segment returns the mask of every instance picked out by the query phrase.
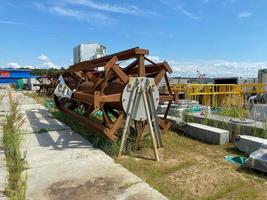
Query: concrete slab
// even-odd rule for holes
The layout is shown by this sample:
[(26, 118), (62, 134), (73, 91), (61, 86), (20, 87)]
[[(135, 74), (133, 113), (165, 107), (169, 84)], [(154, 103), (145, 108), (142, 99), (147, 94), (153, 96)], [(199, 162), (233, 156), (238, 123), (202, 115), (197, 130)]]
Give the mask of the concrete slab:
[(95, 162), (108, 163), (113, 162), (113, 159), (108, 156), (102, 151), (98, 149), (93, 147), (93, 145), (81, 137), (77, 134), (71, 131), (52, 131), (54, 132), (49, 132), (37, 134), (30, 134), (24, 135), (24, 139), (25, 138), (21, 147), (22, 152), (25, 152), (27, 162), (30, 168), (35, 167), (42, 167), (53, 164), (65, 162), (67, 163), (79, 159), (85, 159), (89, 160), (93, 163)]
[[(19, 106), (19, 110), (22, 111), (30, 110), (39, 109), (44, 109), (44, 110), (46, 109), (47, 110), (45, 106), (38, 104), (20, 104)], [(9, 103), (3, 103), (1, 104), (0, 105), (0, 112), (9, 112), (10, 110), (10, 108)]]
[(186, 123), (185, 125), (181, 126), (179, 126), (179, 130), (183, 131), (185, 135), (186, 135), (198, 140), (209, 143), (210, 144), (217, 144), (217, 145), (221, 144), (225, 144), (229, 142), (229, 131), (200, 124), (194, 123)]
[(56, 165), (52, 165), (42, 168), (36, 168), (27, 170), (28, 180), (27, 194), (26, 195), (28, 200), (43, 199), (41, 200), (52, 199), (59, 199), (70, 200), (74, 199), (78, 200), (89, 199), (95, 200), (96, 199), (102, 200), (111, 199), (143, 199), (141, 200), (168, 199), (161, 194), (142, 181), (142, 180), (124, 168), (120, 165), (114, 163), (107, 165), (105, 163), (97, 162), (91, 162), (86, 159), (79, 160), (75, 160), (72, 162), (67, 164), (67, 168), (65, 163), (59, 163)]
[[(27, 111), (23, 110), (17, 111), (20, 113), (26, 118), (31, 119), (48, 118), (53, 118), (53, 116), (50, 112), (49, 113), (45, 107), (45, 109), (41, 108), (40, 109), (36, 109), (26, 110)], [(0, 112), (0, 118), (5, 116), (9, 114), (9, 111), (5, 111), (7, 112)]]
[(23, 142), (21, 146), (22, 149), (40, 147), (50, 147), (56, 149), (78, 148), (84, 148), (93, 147), (93, 145), (76, 133), (74, 132), (70, 129), (66, 130), (52, 131), (49, 132), (41, 133), (25, 134), (23, 137)]
[(235, 144), (238, 149), (243, 152), (247, 154), (250, 154), (255, 151), (259, 149), (263, 144), (267, 144), (267, 140), (262, 138), (252, 136), (248, 135), (237, 135), (235, 139)]
[(24, 123), (21, 128), (22, 131), (26, 133), (36, 133), (40, 131), (41, 130), (53, 131), (58, 130), (68, 130), (70, 129), (67, 125), (60, 121), (56, 119), (52, 118), (27, 119), (27, 117)]

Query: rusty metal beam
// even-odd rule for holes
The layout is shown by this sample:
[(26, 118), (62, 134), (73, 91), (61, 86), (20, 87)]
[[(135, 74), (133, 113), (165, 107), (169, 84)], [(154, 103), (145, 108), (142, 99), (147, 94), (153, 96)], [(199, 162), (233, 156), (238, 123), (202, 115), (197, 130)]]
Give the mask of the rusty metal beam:
[(150, 52), (148, 50), (144, 49), (140, 49), (139, 47), (135, 47), (135, 48), (130, 49), (120, 52), (106, 56), (96, 59), (88, 61), (81, 62), (77, 64), (70, 66), (69, 69), (65, 70), (64, 74), (65, 73), (69, 73), (75, 71), (85, 70), (94, 69), (98, 67), (104, 66), (106, 62), (107, 62), (112, 58), (115, 56), (117, 57), (119, 61), (129, 59), (136, 56), (141, 55), (146, 55)]

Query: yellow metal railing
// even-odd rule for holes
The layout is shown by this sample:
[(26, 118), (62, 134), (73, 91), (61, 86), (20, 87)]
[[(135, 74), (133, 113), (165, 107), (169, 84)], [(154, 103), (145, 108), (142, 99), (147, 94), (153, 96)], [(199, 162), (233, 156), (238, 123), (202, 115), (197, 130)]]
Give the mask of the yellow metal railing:
[(252, 94), (267, 93), (267, 84), (265, 83), (254, 83), (250, 84), (243, 84), (239, 85), (241, 86), (241, 93), (244, 94)]
[(263, 93), (267, 93), (267, 84), (257, 83), (253, 83), (251, 84), (177, 84), (171, 85), (171, 88), (174, 93), (184, 94), (185, 98), (195, 100), (199, 100), (202, 104), (216, 106), (221, 106), (226, 100), (227, 99), (231, 98), (235, 98), (238, 103), (245, 100), (245, 94), (250, 94), (248, 95)]

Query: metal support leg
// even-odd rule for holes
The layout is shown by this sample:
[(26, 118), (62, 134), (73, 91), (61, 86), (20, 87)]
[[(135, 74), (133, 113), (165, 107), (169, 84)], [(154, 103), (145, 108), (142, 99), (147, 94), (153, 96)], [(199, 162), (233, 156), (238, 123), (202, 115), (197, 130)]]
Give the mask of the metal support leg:
[(142, 86), (141, 91), (144, 103), (144, 105), (148, 123), (150, 131), (152, 143), (153, 144), (153, 148), (156, 161), (159, 161), (159, 156), (158, 154), (156, 141), (154, 132), (150, 116), (148, 104), (146, 94), (144, 89)]

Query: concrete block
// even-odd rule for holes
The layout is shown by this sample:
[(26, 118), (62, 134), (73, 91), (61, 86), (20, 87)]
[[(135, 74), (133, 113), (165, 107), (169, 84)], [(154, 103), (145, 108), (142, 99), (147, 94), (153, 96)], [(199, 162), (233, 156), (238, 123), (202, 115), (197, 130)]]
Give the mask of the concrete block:
[(266, 116), (267, 110), (267, 104), (255, 104), (249, 114), (249, 118), (255, 120), (265, 122), (267, 118), (267, 114)]
[(265, 173), (267, 173), (267, 145), (262, 145), (258, 150), (251, 153), (248, 159), (247, 159), (245, 164), (249, 167), (255, 169), (259, 170)]
[(235, 139), (235, 144), (238, 149), (243, 152), (247, 154), (249, 154), (259, 149), (263, 144), (267, 144), (267, 140), (262, 138), (254, 137), (256, 136), (244, 135), (237, 135)]
[(225, 144), (229, 142), (229, 131), (205, 125), (194, 123), (188, 123), (183, 126), (179, 126), (179, 129), (184, 132), (184, 134), (198, 140), (209, 143), (210, 144), (217, 144), (217, 145), (221, 144)]

